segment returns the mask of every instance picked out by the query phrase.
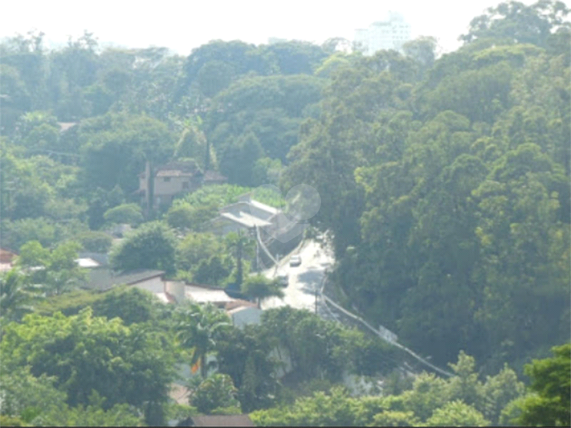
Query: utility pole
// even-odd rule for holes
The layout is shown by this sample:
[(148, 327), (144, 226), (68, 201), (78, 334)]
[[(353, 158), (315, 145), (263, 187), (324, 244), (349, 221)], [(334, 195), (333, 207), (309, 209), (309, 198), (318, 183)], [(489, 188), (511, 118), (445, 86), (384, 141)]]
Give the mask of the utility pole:
[(239, 285), (241, 285), (243, 280), (242, 254), (242, 243), (243, 245), (242, 237), (242, 233), (240, 229), (238, 232), (237, 253), (237, 281)]
[(317, 316), (318, 310), (318, 284), (316, 284), (315, 287), (315, 313)]
[(254, 225), (254, 228), (252, 232), (252, 236), (256, 243), (256, 262), (255, 269), (257, 272), (261, 272), (260, 253), (260, 243), (258, 239), (258, 234), (257, 225)]

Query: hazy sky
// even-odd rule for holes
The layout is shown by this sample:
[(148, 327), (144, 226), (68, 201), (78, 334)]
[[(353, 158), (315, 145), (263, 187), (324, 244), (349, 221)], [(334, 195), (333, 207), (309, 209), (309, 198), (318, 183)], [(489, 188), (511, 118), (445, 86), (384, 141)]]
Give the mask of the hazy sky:
[[(87, 30), (93, 33), (101, 43), (110, 43), (130, 47), (166, 46), (178, 53), (186, 55), (194, 48), (214, 39), (231, 40), (237, 39), (256, 44), (265, 43), (269, 37), (305, 40), (320, 43), (331, 37), (344, 37), (352, 40), (356, 28), (366, 27), (373, 21), (381, 20), (389, 10), (399, 11), (412, 26), (412, 36), (429, 35), (437, 37), (444, 51), (454, 50), (459, 45), (456, 38), (465, 32), (471, 19), (480, 14), (487, 8), (499, 4), (500, 0), (400, 0), (377, 1), (353, 0), (349, 1), (297, 0), (282, 1), (240, 0), (228, 1), (206, 0), (178, 0), (144, 1), (110, 0), (74, 1), (54, 0), (46, 1), (6, 0), (0, 8), (0, 38), (35, 29), (43, 31), (47, 40), (55, 42), (65, 42), (69, 35), (77, 37)], [(523, 0), (527, 5), (535, 1)]]

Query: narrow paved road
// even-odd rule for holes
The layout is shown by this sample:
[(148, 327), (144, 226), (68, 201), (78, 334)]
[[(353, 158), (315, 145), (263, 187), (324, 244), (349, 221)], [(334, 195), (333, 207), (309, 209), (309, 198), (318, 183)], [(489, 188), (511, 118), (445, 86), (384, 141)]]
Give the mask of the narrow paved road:
[[(320, 244), (314, 241), (308, 241), (299, 252), (295, 251), (283, 260), (276, 271), (275, 267), (263, 272), (269, 279), (282, 274), (289, 274), (289, 282), (288, 287), (283, 289), (284, 293), (283, 299), (271, 298), (263, 302), (261, 306), (264, 310), (288, 305), (297, 309), (305, 309), (315, 313), (316, 308), (315, 301), (316, 301), (315, 292), (322, 284), (326, 269), (332, 265), (334, 259), (329, 251), (324, 251)], [(335, 320), (349, 326), (356, 326), (355, 321), (348, 318), (333, 308), (333, 311), (322, 299), (318, 299), (317, 312), (322, 318), (331, 321)], [(445, 376), (451, 376), (450, 373), (435, 366), (412, 351), (400, 344), (396, 343), (396, 338), (388, 339), (383, 335), (377, 332), (375, 334), (384, 341), (392, 344), (403, 350), (413, 358), (410, 362), (419, 362)], [(294, 254), (300, 254), (303, 263), (296, 267), (289, 267), (289, 257)], [(423, 367), (413, 369), (404, 359), (402, 369), (407, 372), (411, 373), (420, 371)], [(362, 324), (357, 327), (363, 328)]]
[[(281, 262), (276, 274), (276, 269), (272, 268), (264, 272), (267, 277), (272, 278), (276, 275), (289, 274), (289, 283), (287, 287), (283, 289), (284, 293), (284, 299), (274, 298), (269, 298), (262, 303), (262, 309), (269, 309), (288, 305), (297, 309), (305, 309), (315, 312), (315, 294), (316, 288), (320, 286), (325, 275), (325, 271), (333, 262), (333, 257), (327, 252), (315, 241), (308, 241), (299, 251), (292, 253), (301, 255), (302, 262), (300, 266), (294, 267), (289, 267), (289, 256)], [(322, 312), (321, 302), (318, 308), (318, 312)]]

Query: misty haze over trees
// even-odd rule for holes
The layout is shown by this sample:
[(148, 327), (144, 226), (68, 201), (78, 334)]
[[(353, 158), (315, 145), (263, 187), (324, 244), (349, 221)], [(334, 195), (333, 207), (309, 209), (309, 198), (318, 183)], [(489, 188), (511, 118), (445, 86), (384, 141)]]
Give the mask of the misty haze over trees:
[[(0, 44), (0, 243), (3, 252), (17, 255), (0, 274), (0, 424), (4, 426), (156, 426), (201, 415), (248, 415), (257, 426), (405, 426), (570, 425), (571, 245), (571, 31), (568, 8), (560, 1), (542, 0), (529, 7), (517, 2), (502, 3), (473, 19), (458, 50), (438, 57), (436, 38), (422, 37), (404, 44), (403, 52), (381, 51), (371, 56), (336, 49), (348, 41), (333, 38), (320, 46), (298, 40), (257, 46), (238, 41), (214, 41), (193, 50), (187, 57), (170, 54), (167, 48), (99, 49), (96, 36), (87, 32), (59, 50), (45, 50), (41, 31), (15, 36)], [(310, 221), (312, 236), (324, 233), (334, 259), (326, 284), (343, 306), (396, 333), (399, 342), (452, 374), (448, 377), (411, 364), (401, 349), (356, 328), (289, 307), (264, 310), (259, 322), (239, 329), (223, 309), (194, 302), (166, 304), (134, 286), (118, 285), (106, 291), (85, 288), (90, 272), (76, 263), (80, 253), (105, 255), (117, 275), (146, 269), (164, 272), (166, 279), (232, 289), (254, 305), (283, 294), (279, 284), (260, 275), (256, 240), (235, 232), (221, 237), (207, 227), (223, 207), (250, 193), (269, 206), (283, 208), (288, 201), (263, 185), (277, 186), (284, 196), (295, 185), (309, 185), (318, 191), (322, 207)], [(198, 177), (224, 178), (226, 183), (203, 185), (156, 207), (140, 196), (141, 173), (178, 162), (192, 165)], [(174, 402), (170, 390), (183, 366), (194, 370), (184, 403)], [(347, 386), (347, 376), (359, 377), (370, 389), (356, 392)], [(133, 229), (118, 238), (112, 231), (119, 227)]]

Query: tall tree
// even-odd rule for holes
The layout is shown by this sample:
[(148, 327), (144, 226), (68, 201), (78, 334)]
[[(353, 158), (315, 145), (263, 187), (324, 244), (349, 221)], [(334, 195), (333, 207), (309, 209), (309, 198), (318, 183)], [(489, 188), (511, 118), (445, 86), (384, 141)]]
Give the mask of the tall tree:
[(526, 365), (525, 373), (532, 378), (531, 389), (534, 393), (522, 401), (522, 413), (517, 422), (527, 426), (571, 426), (571, 409), (569, 405), (571, 399), (570, 395), (571, 387), (571, 344), (552, 347), (553, 357), (540, 360), (534, 360), (532, 364)]
[(157, 221), (144, 224), (129, 235), (117, 246), (112, 249), (110, 256), (110, 262), (114, 269), (121, 271), (126, 271), (140, 269), (156, 269), (163, 270), (170, 274), (175, 272), (175, 238), (173, 233), (167, 225)]
[(13, 323), (7, 326), (5, 335), (0, 345), (4, 368), (11, 369), (28, 365), (33, 376), (56, 376), (55, 385), (67, 393), (67, 403), (71, 406), (90, 404), (90, 397), (95, 390), (104, 399), (103, 409), (110, 409), (116, 404), (124, 403), (135, 406), (145, 413), (147, 424), (164, 424), (164, 418), (155, 410), (167, 402), (168, 388), (173, 378), (174, 351), (167, 337), (144, 326), (136, 324), (126, 327), (119, 318), (111, 319), (92, 317), (92, 310), (88, 307), (77, 315), (66, 317), (60, 313), (48, 318), (35, 314), (26, 316), (21, 324)]
[(262, 275), (249, 276), (243, 283), (241, 287), (242, 293), (249, 297), (255, 299), (257, 302), (259, 308), (262, 302), (262, 301), (271, 297), (283, 298), (284, 294), (276, 280), (271, 280)]

